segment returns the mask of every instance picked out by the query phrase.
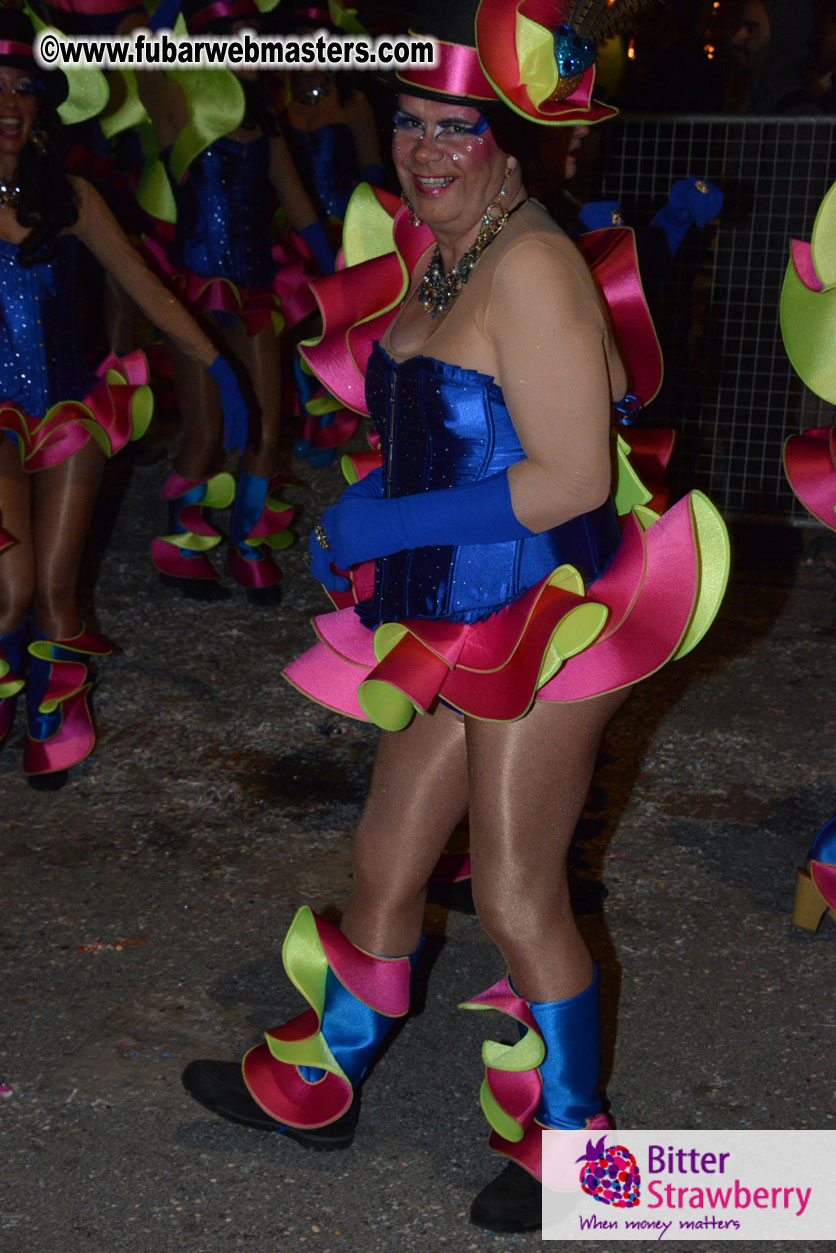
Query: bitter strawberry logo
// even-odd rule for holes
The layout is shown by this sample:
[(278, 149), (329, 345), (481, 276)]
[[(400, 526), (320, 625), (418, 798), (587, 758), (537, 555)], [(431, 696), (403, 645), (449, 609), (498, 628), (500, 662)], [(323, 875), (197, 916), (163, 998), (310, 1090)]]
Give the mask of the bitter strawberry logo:
[(580, 1183), (583, 1191), (597, 1201), (618, 1208), (631, 1208), (637, 1206), (640, 1200), (640, 1172), (635, 1158), (626, 1147), (619, 1145), (605, 1147), (606, 1135), (594, 1144), (591, 1139), (587, 1143), (586, 1153), (575, 1161), (583, 1163), (580, 1175)]

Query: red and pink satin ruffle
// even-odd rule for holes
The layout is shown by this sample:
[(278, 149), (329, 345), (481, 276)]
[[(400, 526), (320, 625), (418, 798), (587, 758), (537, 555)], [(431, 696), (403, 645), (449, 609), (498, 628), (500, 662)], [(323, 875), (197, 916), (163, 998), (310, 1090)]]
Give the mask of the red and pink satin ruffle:
[[(84, 399), (59, 402), (40, 417), (27, 414), (11, 401), (0, 401), (0, 431), (7, 431), (17, 437), (22, 463), (27, 471), (36, 472), (64, 461), (95, 437), (109, 457), (121, 450), (130, 440), (141, 437), (149, 424), (152, 407), (148, 363), (141, 350), (120, 357), (110, 354), (97, 369), (98, 380)], [(140, 421), (137, 415), (137, 409), (144, 410)]]
[(809, 429), (788, 439), (784, 448), (784, 463), (786, 476), (793, 492), (806, 509), (831, 530), (836, 530), (836, 428), (831, 427)]
[[(393, 230), (395, 250), (314, 281), (310, 284), (322, 313), (323, 331), (318, 341), (300, 346), (302, 357), (327, 389), (347, 407), (366, 415), (365, 372), (374, 341), (382, 339), (404, 296), (408, 280), (423, 254), (435, 243), (429, 227), (411, 225), (406, 207), (395, 215)], [(643, 406), (653, 399), (661, 385), (663, 369), (661, 351), (641, 284), (633, 231), (624, 226), (587, 233), (577, 241), (611, 312), (613, 327), (628, 372), (628, 389)]]
[[(326, 979), (329, 968), (355, 1000), (392, 1019), (405, 1015), (409, 1007), (410, 959), (382, 959), (366, 953), (352, 945), (338, 929), (303, 906), (294, 920), (283, 946), (283, 961), (288, 975), (311, 1007), (285, 1025), (266, 1032), (266, 1041), (247, 1052), (243, 1062), (243, 1076), (250, 1093), (262, 1109), (281, 1124), (308, 1129), (330, 1125), (346, 1112), (353, 1101), (353, 1085), (331, 1052), (321, 1032)], [(313, 1082), (303, 1076), (299, 1067), (313, 1065), (326, 1069), (322, 1077)]]
[(90, 656), (107, 656), (114, 650), (108, 641), (84, 629), (72, 639), (56, 641), (37, 641), (29, 646), (30, 654), (47, 659), (53, 646), (79, 654), (79, 660), (51, 660), (46, 690), (40, 705), (41, 711), (60, 710), (60, 725), (50, 737), (40, 741), (27, 736), (23, 765), (26, 775), (54, 773), (68, 769), (86, 759), (95, 748), (96, 736), (89, 704), (89, 692), (93, 684), (88, 681), (88, 667), (83, 658)]
[(226, 313), (239, 318), (249, 336), (254, 336), (267, 327), (271, 327), (277, 335), (283, 330), (285, 323), (278, 294), (271, 285), (242, 286), (223, 276), (202, 276), (187, 268), (174, 266), (157, 240), (149, 236), (144, 241), (145, 250), (151, 257), (157, 269), (187, 307), (198, 313)]
[[(538, 1067), (515, 1068), (509, 1063), (507, 1069), (486, 1065), (485, 1083), (490, 1105), (495, 1103), (506, 1117), (516, 1123), (522, 1134), (518, 1141), (509, 1140), (492, 1127), (488, 1144), (494, 1151), (514, 1161), (537, 1179), (542, 1179), (542, 1134), (545, 1129), (535, 1118), (542, 1094), (542, 1081)], [(509, 979), (505, 977), (483, 993), (473, 997), (461, 1007), (496, 1010), (515, 1022), (542, 1039), (540, 1031), (527, 1002), (514, 992)], [(585, 1129), (609, 1130), (612, 1126), (611, 1120), (604, 1113), (587, 1120)]]
[[(410, 702), (419, 713), (428, 710), (439, 699), (472, 716), (491, 720), (513, 720), (524, 716), (535, 699), (565, 701), (585, 699), (632, 684), (654, 672), (675, 655), (690, 624), (698, 598), (700, 574), (696, 529), (690, 498), (683, 499), (646, 531), (632, 514), (627, 519), (622, 541), (610, 568), (581, 595), (545, 579), (487, 620), (471, 624), (415, 619), (399, 624), (404, 634), (380, 660), (375, 651), (374, 633), (363, 626), (351, 605), (369, 594), (372, 564), (355, 569), (352, 592), (334, 594), (345, 606), (313, 620), (319, 642), (285, 668), (284, 677), (309, 697), (330, 708), (364, 721), (370, 718), (363, 705), (365, 684), (385, 684)], [(541, 685), (541, 674), (554, 636), (575, 608), (589, 604), (603, 607), (605, 622), (591, 643), (565, 660), (553, 677)]]

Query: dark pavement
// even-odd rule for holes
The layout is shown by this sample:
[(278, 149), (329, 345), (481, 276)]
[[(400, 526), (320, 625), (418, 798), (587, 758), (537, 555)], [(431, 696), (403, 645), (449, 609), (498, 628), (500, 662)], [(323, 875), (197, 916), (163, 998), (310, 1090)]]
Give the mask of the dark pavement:
[[(478, 1099), (481, 1041), (503, 1026), (455, 1007), (504, 973), (474, 917), (430, 909), (433, 965), (424, 997), (367, 1082), (358, 1137), (348, 1152), (313, 1156), (288, 1141), (242, 1129), (203, 1114), (179, 1087), (181, 1066), (193, 1056), (237, 1057), (264, 1030), (303, 1008), (280, 967), (281, 939), (298, 905), (338, 911), (347, 890), (349, 839), (367, 784), (376, 733), (305, 701), (279, 678), (282, 665), (309, 643), (308, 619), (325, 606), (303, 563), (304, 543), (282, 555), (284, 602), (279, 609), (253, 606), (239, 590), (224, 604), (201, 605), (161, 586), (147, 556), (151, 536), (163, 529), (162, 465), (140, 470), (127, 461), (111, 467), (86, 580), (91, 622), (121, 649), (100, 665), (95, 699), (100, 746), (59, 794), (36, 794), (20, 774), (20, 722), (1, 754), (2, 1040), (0, 1079), (11, 1088), (1, 1101), (0, 1253), (223, 1253), (231, 1249), (345, 1251), (535, 1249), (540, 1235), (494, 1236), (468, 1227), (469, 1201), (501, 1164), (489, 1153)], [(736, 573), (721, 619), (693, 655), (642, 685), (614, 722), (574, 858), (578, 901), (589, 910), (605, 894), (604, 909), (581, 920), (602, 972), (609, 1098), (621, 1128), (833, 1128), (836, 929), (828, 919), (815, 937), (790, 926), (795, 873), (818, 826), (836, 811), (834, 661), (836, 657), (836, 555), (827, 538), (801, 553), (801, 533), (754, 527), (740, 533)], [(311, 471), (296, 462), (313, 487), (293, 492), (303, 509), (302, 533), (339, 489), (338, 470)]]

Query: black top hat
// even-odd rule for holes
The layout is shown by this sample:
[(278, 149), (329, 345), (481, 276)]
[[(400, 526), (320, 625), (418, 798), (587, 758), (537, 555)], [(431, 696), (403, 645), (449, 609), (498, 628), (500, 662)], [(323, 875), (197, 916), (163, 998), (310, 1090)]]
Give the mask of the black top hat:
[(244, 20), (256, 23), (261, 16), (260, 11), (253, 0), (184, 0), (181, 9), (189, 34), (196, 34), (210, 29), (216, 25), (225, 25)]
[(35, 30), (29, 18), (20, 11), (3, 5), (0, 9), (0, 67), (9, 66), (25, 71), (44, 86), (46, 104), (54, 110), (67, 98), (69, 88), (66, 76), (59, 69), (47, 70), (36, 64), (32, 47), (35, 36)]

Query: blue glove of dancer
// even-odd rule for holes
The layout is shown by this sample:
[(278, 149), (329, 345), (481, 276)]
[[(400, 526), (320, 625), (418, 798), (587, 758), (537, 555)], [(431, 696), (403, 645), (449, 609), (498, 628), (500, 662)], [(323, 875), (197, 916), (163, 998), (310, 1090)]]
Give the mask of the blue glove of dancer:
[(207, 372), (219, 388), (223, 414), (224, 432), (224, 446), (227, 451), (237, 449), (242, 452), (247, 445), (249, 434), (249, 410), (240, 388), (235, 372), (223, 356), (219, 354), (208, 368)]
[(146, 24), (152, 33), (156, 33), (162, 30), (171, 30), (181, 11), (183, 0), (161, 0)]
[(624, 225), (624, 219), (620, 203), (615, 201), (604, 201), (602, 202), (590, 202), (584, 205), (578, 214), (578, 222), (584, 230), (590, 231)]
[(347, 583), (331, 570), (331, 562), (341, 570), (406, 549), (426, 546), (465, 545), (505, 542), (531, 537), (534, 533), (518, 521), (513, 511), (506, 471), (476, 483), (389, 499), (370, 495), (368, 486), (365, 493), (358, 490), (379, 472), (374, 473), (345, 491), (337, 504), (324, 511), (319, 530), (324, 533), (329, 545), (328, 550), (322, 547), (316, 531), (312, 533), (309, 546), (312, 572), (329, 590), (347, 590)]
[(299, 233), (313, 254), (325, 274), (333, 274), (335, 269), (335, 256), (322, 225), (318, 220), (313, 222), (302, 230)]
[(651, 225), (659, 227), (665, 234), (671, 255), (675, 256), (692, 224), (703, 228), (718, 215), (724, 202), (724, 195), (717, 186), (704, 180), (687, 179), (676, 182), (671, 189), (668, 201), (652, 220)]

